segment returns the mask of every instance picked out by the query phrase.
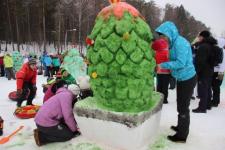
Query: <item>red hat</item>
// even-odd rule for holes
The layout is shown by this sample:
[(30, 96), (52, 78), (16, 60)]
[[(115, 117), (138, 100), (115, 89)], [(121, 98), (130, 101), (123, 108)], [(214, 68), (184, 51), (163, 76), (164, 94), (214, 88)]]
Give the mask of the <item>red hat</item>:
[(155, 40), (152, 44), (152, 49), (156, 51), (168, 50), (169, 48), (169, 47), (168, 43), (166, 39), (161, 38), (157, 40)]

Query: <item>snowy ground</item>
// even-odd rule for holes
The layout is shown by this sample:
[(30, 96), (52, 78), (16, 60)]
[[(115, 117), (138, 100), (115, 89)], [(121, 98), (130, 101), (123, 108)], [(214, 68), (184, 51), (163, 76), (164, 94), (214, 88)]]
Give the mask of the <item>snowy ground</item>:
[[(151, 146), (149, 146), (149, 150), (225, 150), (225, 85), (224, 81), (223, 87), (221, 91), (221, 103), (218, 108), (214, 108), (205, 114), (197, 114), (191, 113), (191, 118), (190, 133), (186, 144), (178, 144), (170, 142), (165, 139), (168, 134), (173, 134), (175, 133), (168, 128), (172, 125), (176, 125), (177, 119), (176, 104), (175, 97), (176, 94), (174, 90), (169, 90), (169, 104), (163, 106), (161, 121), (161, 124), (159, 129), (159, 133), (155, 143)], [(89, 140), (82, 136), (75, 138), (68, 142), (62, 143), (57, 143), (51, 144), (41, 147), (37, 147), (33, 138), (33, 130), (35, 126), (33, 119), (22, 120), (15, 117), (13, 113), (16, 107), (16, 103), (9, 100), (8, 97), (8, 93), (15, 89), (15, 80), (8, 81), (7, 79), (1, 77), (0, 80), (0, 115), (4, 120), (4, 135), (0, 137), (0, 139), (4, 136), (10, 135), (9, 134), (21, 125), (25, 126), (20, 133), (13, 137), (11, 139), (9, 142), (3, 145), (0, 145), (0, 150), (23, 150), (27, 149), (40, 150), (62, 150), (60, 149), (69, 150), (109, 150), (113, 150), (113, 149), (101, 144)], [(43, 96), (41, 84), (46, 82), (46, 78), (38, 75), (38, 94), (33, 102), (36, 104), (41, 105)], [(191, 103), (190, 109), (196, 108), (199, 100), (192, 100)]]

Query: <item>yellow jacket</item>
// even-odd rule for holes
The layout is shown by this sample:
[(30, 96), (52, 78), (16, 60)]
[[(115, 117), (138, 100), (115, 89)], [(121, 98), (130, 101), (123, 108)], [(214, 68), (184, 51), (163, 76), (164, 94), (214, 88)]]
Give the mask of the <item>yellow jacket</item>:
[(5, 55), (3, 61), (4, 61), (4, 65), (6, 69), (7, 68), (13, 67), (13, 60), (11, 56)]

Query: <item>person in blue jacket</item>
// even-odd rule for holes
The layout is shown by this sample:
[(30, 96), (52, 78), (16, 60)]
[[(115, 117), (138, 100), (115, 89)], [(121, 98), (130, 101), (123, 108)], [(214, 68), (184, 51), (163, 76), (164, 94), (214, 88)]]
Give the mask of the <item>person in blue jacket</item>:
[(52, 58), (46, 53), (44, 54), (42, 60), (43, 58), (43, 63), (45, 67), (46, 65), (46, 74), (48, 77), (48, 78), (52, 77)]
[(58, 56), (59, 55), (53, 55), (52, 58), (53, 72), (52, 70), (53, 74), (53, 75), (57, 74), (57, 73), (59, 70), (61, 63), (60, 65), (60, 60)]
[(178, 122), (177, 126), (171, 126), (172, 130), (176, 131), (176, 134), (172, 136), (167, 136), (168, 140), (175, 142), (180, 142), (185, 143), (188, 135), (189, 134), (190, 116), (190, 112), (189, 108), (191, 96), (196, 83), (196, 72), (193, 63), (192, 56), (192, 52), (190, 43), (183, 37), (181, 35), (180, 36), (177, 28), (173, 22), (167, 21), (160, 25), (155, 31), (161, 36), (165, 38), (169, 41), (169, 48), (170, 58), (169, 62), (166, 62), (159, 64), (158, 68), (159, 67), (166, 69), (170, 69), (171, 71), (172, 76), (177, 80), (177, 104), (178, 118)]

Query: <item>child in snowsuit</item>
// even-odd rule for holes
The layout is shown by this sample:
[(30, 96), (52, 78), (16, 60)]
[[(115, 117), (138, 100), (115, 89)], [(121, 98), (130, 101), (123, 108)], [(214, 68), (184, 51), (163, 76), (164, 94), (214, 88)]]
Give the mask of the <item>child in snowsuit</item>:
[(18, 95), (17, 103), (17, 107), (21, 107), (22, 102), (26, 99), (27, 93), (29, 93), (27, 100), (26, 106), (27, 105), (32, 105), (32, 102), (36, 94), (37, 87), (36, 86), (37, 69), (36, 66), (36, 59), (32, 58), (28, 60), (28, 62), (24, 64), (20, 70), (16, 73), (17, 87), (17, 97)]
[[(164, 95), (164, 99), (163, 103), (166, 104), (168, 103), (168, 99), (167, 101), (168, 95), (168, 87), (170, 79), (170, 70), (166, 69), (163, 69), (157, 66), (156, 70), (157, 74), (157, 91), (162, 93)], [(161, 38), (159, 39), (154, 41), (152, 45), (152, 48), (155, 50), (156, 54), (155, 53), (156, 64), (160, 64), (164, 62), (168, 62), (169, 60), (169, 53), (168, 49), (169, 49), (168, 43), (166, 39)]]

